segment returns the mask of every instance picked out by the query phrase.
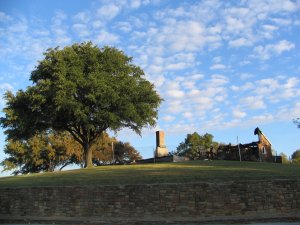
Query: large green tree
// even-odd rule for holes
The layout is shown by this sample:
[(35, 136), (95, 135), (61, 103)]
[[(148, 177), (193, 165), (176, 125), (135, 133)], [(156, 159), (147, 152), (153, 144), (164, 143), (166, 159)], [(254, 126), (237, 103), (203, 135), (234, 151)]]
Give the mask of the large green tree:
[(69, 132), (82, 147), (86, 167), (92, 167), (92, 144), (104, 132), (108, 129), (115, 131), (125, 127), (130, 128), (140, 135), (142, 127), (155, 125), (159, 106), (162, 100), (155, 90), (154, 85), (145, 79), (143, 70), (132, 63), (132, 59), (116, 48), (108, 47), (99, 48), (90, 42), (73, 45), (60, 49), (49, 49), (44, 53), (45, 58), (38, 63), (30, 78), (33, 84), (24, 91), (20, 89), (15, 95), (8, 91), (5, 96), (7, 104), (4, 110), (5, 116), (1, 118), (0, 122), (5, 131), (8, 139), (25, 139), (41, 131), (50, 129)]
[(208, 152), (213, 149), (217, 149), (218, 145), (218, 143), (213, 141), (213, 135), (207, 133), (203, 135), (199, 135), (196, 131), (192, 134), (187, 134), (187, 135), (184, 141), (180, 143), (176, 150), (176, 154), (180, 156), (186, 156), (192, 159), (198, 159), (206, 157)]

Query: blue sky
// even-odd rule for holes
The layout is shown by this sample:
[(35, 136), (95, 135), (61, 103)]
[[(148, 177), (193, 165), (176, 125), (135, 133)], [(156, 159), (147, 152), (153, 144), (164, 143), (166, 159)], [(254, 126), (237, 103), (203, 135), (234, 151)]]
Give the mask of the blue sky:
[[(154, 83), (158, 92), (165, 100), (160, 108), (157, 127), (143, 129), (142, 138), (128, 130), (123, 130), (117, 134), (117, 138), (123, 141), (128, 141), (140, 151), (144, 157), (150, 157), (155, 146), (155, 130), (164, 130), (167, 147), (173, 151), (187, 134), (195, 131), (201, 134), (208, 132), (214, 135), (216, 141), (227, 143), (236, 143), (237, 135), (241, 144), (257, 140), (253, 133), (257, 125), (267, 135), (277, 153), (284, 152), (288, 155), (300, 147), (300, 131), (292, 122), (293, 118), (300, 117), (300, 6), (300, 0), (256, 0), (226, 1), (210, 0), (204, 1), (180, 0), (112, 0), (108, 1), (62, 0), (0, 0), (0, 96), (7, 90), (17, 91), (31, 85), (29, 81), (30, 74), (39, 60), (43, 57), (42, 53), (49, 47), (64, 46), (77, 42), (91, 41), (101, 47), (105, 45), (115, 46), (134, 58), (134, 63), (140, 66), (145, 72), (147, 79)], [(5, 143), (5, 136), (0, 129), (0, 160), (4, 159), (3, 147)], [(1, 96), (0, 107), (4, 108), (5, 102)]]

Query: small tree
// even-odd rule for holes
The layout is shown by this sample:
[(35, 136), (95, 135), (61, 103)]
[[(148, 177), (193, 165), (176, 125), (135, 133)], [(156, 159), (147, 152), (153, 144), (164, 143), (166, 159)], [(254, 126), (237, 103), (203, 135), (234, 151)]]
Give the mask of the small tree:
[(115, 161), (115, 163), (120, 164), (129, 163), (138, 160), (142, 159), (142, 158), (139, 152), (132, 146), (127, 142), (123, 142), (119, 141), (120, 142), (116, 142), (114, 149)]
[(58, 48), (46, 50), (45, 57), (31, 74), (33, 85), (28, 87), (25, 91), (21, 90), (14, 94), (7, 92), (5, 96), (7, 104), (4, 110), (5, 116), (1, 118), (0, 123), (5, 130), (8, 139), (27, 139), (37, 133), (50, 129), (69, 132), (78, 143), (82, 146), (85, 163), (84, 167), (92, 167), (92, 146), (95, 140), (99, 137), (108, 129), (115, 131), (127, 127), (140, 134), (143, 127), (156, 125), (157, 111), (162, 100), (154, 89), (154, 85), (145, 79), (143, 70), (131, 63), (133, 58), (126, 56), (123, 52), (110, 47), (99, 48), (88, 41), (88, 43), (76, 44), (61, 50)]
[(282, 163), (285, 164), (289, 163), (289, 161), (287, 155), (282, 152), (278, 155), (281, 156), (282, 160)]
[(202, 136), (200, 135), (196, 132), (192, 133), (194, 134), (187, 134), (187, 136), (185, 139), (185, 141), (180, 143), (176, 150), (176, 154), (180, 156), (186, 156), (191, 158), (192, 159), (199, 159), (207, 156), (207, 153), (210, 152), (211, 148), (216, 149), (218, 145), (218, 143), (214, 142), (213, 139), (213, 135), (207, 133)]
[(111, 137), (106, 133), (105, 133), (99, 138), (98, 138), (92, 148), (93, 148), (93, 162), (98, 165), (109, 164), (120, 164), (129, 163), (142, 158), (139, 152), (132, 146), (127, 142), (122, 142), (113, 137)]
[(291, 157), (292, 161), (292, 163), (299, 164), (300, 164), (300, 149), (299, 149), (294, 152), (293, 153)]
[(110, 164), (114, 163), (113, 162), (113, 148), (112, 143), (116, 143), (117, 142), (116, 138), (112, 137), (110, 137), (105, 131), (100, 137), (96, 139), (92, 147), (93, 155), (93, 163), (97, 165)]

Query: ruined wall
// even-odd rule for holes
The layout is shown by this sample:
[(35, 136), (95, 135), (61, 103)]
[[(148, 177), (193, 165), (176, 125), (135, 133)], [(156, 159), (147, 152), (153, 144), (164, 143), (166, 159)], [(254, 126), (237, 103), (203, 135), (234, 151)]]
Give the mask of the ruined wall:
[[(259, 139), (258, 147), (262, 157), (263, 157), (263, 160), (266, 161), (272, 162), (272, 154), (271, 145), (269, 141), (267, 139), (263, 134), (260, 134)], [(264, 147), (264, 151), (263, 149)]]
[(167, 219), (180, 220), (187, 218), (192, 218), (200, 220), (204, 218), (208, 219), (220, 217), (224, 218), (232, 216), (262, 216), (272, 216), (277, 217), (291, 215), (299, 215), (300, 211), (300, 180), (281, 180), (277, 181), (237, 182), (215, 183), (166, 184), (106, 186), (56, 187), (14, 188), (0, 188), (0, 224), (10, 219), (30, 221), (36, 221), (41, 219), (67, 221), (78, 218), (89, 221), (93, 219), (110, 221), (126, 218), (133, 221), (142, 220), (154, 220), (163, 221)]

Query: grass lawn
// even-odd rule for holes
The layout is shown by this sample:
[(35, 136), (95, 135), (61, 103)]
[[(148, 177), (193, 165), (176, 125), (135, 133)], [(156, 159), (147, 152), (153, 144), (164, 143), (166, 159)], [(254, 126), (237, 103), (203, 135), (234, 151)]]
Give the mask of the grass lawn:
[(300, 165), (294, 165), (267, 163), (246, 162), (228, 161), (188, 161), (190, 162), (172, 163), (142, 164), (138, 165), (103, 166), (90, 169), (81, 169), (58, 172), (34, 174), (6, 177), (0, 177), (0, 187), (26, 187), (49, 186), (94, 185), (111, 185), (134, 184), (172, 183), (197, 182), (217, 182), (241, 180), (239, 181), (254, 180), (292, 179), (300, 179)]

